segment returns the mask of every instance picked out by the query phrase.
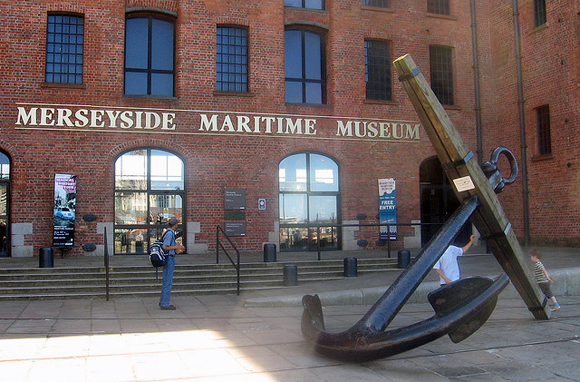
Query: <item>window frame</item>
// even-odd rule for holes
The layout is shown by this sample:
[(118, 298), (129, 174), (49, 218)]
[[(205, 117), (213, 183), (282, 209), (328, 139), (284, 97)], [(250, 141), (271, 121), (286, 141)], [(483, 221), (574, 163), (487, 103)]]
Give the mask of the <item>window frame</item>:
[[(302, 26), (294, 26), (286, 28), (284, 36), (285, 46), (285, 52), (284, 56), (285, 62), (285, 100), (286, 104), (304, 105), (323, 105), (327, 104), (327, 89), (326, 56), (326, 33), (319, 30)], [(300, 31), (300, 55), (301, 77), (288, 77), (288, 65), (287, 38), (287, 32)], [(318, 36), (320, 43), (320, 49), (318, 58), (320, 62), (320, 79), (307, 77), (307, 62), (311, 62), (306, 57), (307, 52), (306, 37), (307, 32)], [(288, 101), (288, 83), (299, 83), (301, 87), (301, 102), (294, 102)], [(320, 102), (308, 102), (308, 84), (320, 84)]]
[(427, 13), (438, 15), (449, 16), (451, 16), (451, 5), (450, 0), (427, 0)]
[[(389, 40), (373, 39), (364, 39), (365, 49), (365, 99), (375, 101), (393, 101), (392, 76), (392, 68), (391, 63), (392, 59), (391, 48), (392, 44)], [(372, 50), (375, 54), (371, 56), (369, 54), (372, 44), (384, 44), (384, 51), (387, 55), (379, 57), (383, 51), (379, 50)], [(380, 60), (384, 60), (384, 65), (373, 65), (370, 57), (375, 59), (372, 61)]]
[[(281, 238), (287, 230), (288, 244), (279, 243), (281, 251), (287, 250), (294, 251), (310, 251), (317, 250), (317, 238), (312, 238), (319, 223), (323, 229), (325, 223), (332, 224), (341, 224), (341, 195), (340, 166), (335, 159), (324, 154), (316, 152), (298, 152), (285, 157), (278, 163), (278, 189), (279, 209), (278, 214), (280, 234)], [(298, 179), (298, 172), (296, 172), (296, 184), (295, 189), (284, 187), (281, 181), (281, 165), (288, 159), (300, 160), (303, 155), (305, 167), (300, 175), (305, 177)], [(312, 179), (317, 168), (313, 163), (328, 160), (332, 165), (336, 178), (332, 183), (336, 185), (336, 189), (325, 189), (321, 185), (329, 182), (321, 182), (317, 183)], [(312, 210), (318, 203), (311, 203), (313, 199), (334, 198), (336, 216), (332, 219), (319, 221), (311, 218)], [(302, 212), (306, 217), (305, 221), (300, 220), (292, 223), (285, 222), (286, 215), (284, 211), (285, 205), (284, 200), (287, 196), (293, 198), (299, 197), (304, 203)], [(321, 250), (341, 250), (341, 230), (336, 227), (331, 227), (330, 246), (324, 245)], [(299, 248), (294, 245), (290, 246), (290, 231), (294, 232), (297, 230), (302, 231), (302, 240), (306, 246)], [(328, 230), (321, 230), (321, 236), (328, 236)]]
[(10, 181), (11, 177), (11, 168), (12, 160), (8, 153), (1, 149), (0, 150), (0, 181)]
[(384, 8), (389, 8), (391, 7), (390, 0), (363, 0), (363, 6), (369, 7)]
[(533, 3), (534, 25), (535, 28), (541, 27), (547, 23), (547, 15), (546, 4), (545, 0), (534, 0)]
[[(125, 50), (124, 61), (124, 82), (123, 93), (125, 97), (167, 98), (174, 98), (176, 95), (176, 19), (166, 14), (150, 12), (132, 12), (126, 14), (125, 23), (125, 35), (124, 46)], [(128, 20), (147, 19), (147, 30), (148, 34), (147, 39), (147, 68), (127, 68), (127, 56), (128, 22)], [(152, 68), (152, 38), (153, 20), (158, 20), (168, 22), (172, 24), (172, 37), (173, 43), (171, 48), (173, 53), (171, 69), (158, 69)], [(144, 73), (147, 77), (146, 93), (127, 93), (127, 73)], [(163, 94), (153, 94), (152, 87), (152, 76), (156, 74), (170, 74), (172, 78), (171, 95)]]
[[(217, 25), (216, 30), (216, 91), (223, 92), (230, 92), (249, 93), (249, 31), (247, 27), (232, 25)], [(220, 52), (220, 46), (225, 46), (232, 47), (236, 50), (241, 47), (246, 51), (243, 53)], [(222, 39), (227, 37), (231, 42), (231, 39), (238, 40), (238, 38), (245, 39), (245, 44), (237, 44), (237, 40), (232, 44), (220, 44), (220, 35)], [(224, 29), (239, 31), (244, 31), (245, 36), (219, 34)], [(233, 66), (235, 71), (228, 71), (220, 70), (220, 66), (225, 66), (229, 67)], [(224, 76), (231, 78), (231, 75), (235, 77), (234, 81), (223, 81)], [(220, 61), (220, 55), (230, 59)], [(237, 62), (240, 58), (245, 62)], [(242, 76), (240, 80), (237, 80), (238, 76)]]
[[(186, 163), (182, 157), (175, 153), (164, 148), (152, 147), (140, 147), (130, 149), (120, 154), (114, 161), (114, 191), (113, 201), (115, 218), (113, 228), (114, 238), (113, 242), (115, 255), (138, 254), (142, 255), (147, 254), (149, 248), (153, 241), (161, 237), (163, 229), (167, 227), (167, 219), (172, 216), (162, 216), (158, 214), (158, 218), (154, 221), (152, 213), (154, 207), (150, 204), (153, 197), (157, 202), (167, 201), (174, 196), (177, 201), (180, 197), (181, 203), (180, 208), (181, 216), (177, 216), (180, 221), (178, 229), (182, 234), (184, 243), (186, 240), (185, 236), (186, 206)], [(151, 165), (151, 157), (160, 153), (181, 161), (181, 182), (183, 187), (178, 189), (170, 186), (163, 188), (153, 186), (153, 179), (156, 175)], [(139, 175), (145, 175), (144, 182), (135, 187), (127, 186), (123, 187), (118, 185), (117, 165), (123, 156), (143, 152), (144, 160), (144, 172)], [(140, 222), (118, 222), (118, 213), (124, 211), (116, 209), (119, 201), (126, 200), (127, 195), (131, 198), (131, 194), (139, 200), (144, 201), (146, 207), (144, 211), (136, 211), (134, 216), (139, 217), (139, 213), (145, 214), (145, 220)], [(125, 245), (122, 238), (130, 232), (137, 232), (142, 234), (142, 247), (138, 249), (136, 240), (125, 240)], [(129, 251), (129, 246), (135, 247), (135, 251)], [(156, 208), (163, 208), (161, 202)], [(123, 251), (124, 244), (127, 250)], [(121, 250), (117, 251), (119, 245)]]
[(551, 129), (550, 112), (549, 105), (546, 104), (535, 108), (536, 114), (537, 145), (538, 155), (541, 156), (548, 156), (552, 155), (551, 133)]
[[(46, 39), (45, 56), (45, 83), (50, 84), (77, 85), (83, 85), (84, 77), (84, 23), (85, 19), (84, 15), (80, 14), (61, 12), (48, 12), (47, 17)], [(62, 21), (57, 23), (55, 19), (59, 17), (77, 21), (75, 23)], [(77, 33), (70, 32), (73, 26)], [(80, 27), (81, 33), (77, 32)], [(76, 41), (71, 43), (72, 38)], [(54, 78), (58, 76), (58, 81)], [(66, 76), (66, 80), (61, 79)], [(77, 41), (80, 37), (80, 43)], [(62, 52), (63, 49), (68, 52)], [(60, 33), (56, 31), (60, 29)]]
[[(455, 99), (454, 62), (454, 48), (449, 46), (437, 45), (429, 45), (429, 57), (431, 84), (432, 89), (441, 104), (447, 106), (452, 106), (456, 105)], [(446, 57), (441, 56), (446, 55)]]
[(287, 1), (285, 0), (284, 5), (285, 7), (298, 8), (313, 10), (326, 10), (326, 0), (320, 0), (321, 5), (319, 6), (321, 7), (309, 7), (308, 8), (307, 3), (313, 0), (297, 0), (302, 4), (300, 5), (286, 4)]

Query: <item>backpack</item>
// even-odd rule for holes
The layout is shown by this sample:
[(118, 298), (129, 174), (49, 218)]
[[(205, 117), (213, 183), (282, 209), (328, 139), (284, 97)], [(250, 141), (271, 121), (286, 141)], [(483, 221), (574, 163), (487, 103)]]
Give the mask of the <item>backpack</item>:
[(153, 242), (153, 243), (150, 247), (149, 251), (149, 255), (151, 263), (155, 268), (164, 267), (167, 262), (167, 258), (168, 254), (163, 247), (163, 242), (166, 235), (168, 231), (166, 231), (161, 238)]

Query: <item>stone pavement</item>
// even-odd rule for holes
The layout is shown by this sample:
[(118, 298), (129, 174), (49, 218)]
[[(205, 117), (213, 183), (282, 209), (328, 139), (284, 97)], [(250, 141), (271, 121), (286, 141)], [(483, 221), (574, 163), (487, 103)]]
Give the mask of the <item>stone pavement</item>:
[[(12, 382), (85, 381), (350, 381), (580, 381), (580, 293), (577, 288), (580, 278), (580, 250), (571, 248), (544, 249), (544, 263), (555, 281), (553, 288), (562, 307), (547, 321), (534, 320), (521, 299), (507, 290), (503, 292), (494, 313), (483, 327), (458, 345), (444, 337), (418, 348), (390, 358), (360, 364), (337, 361), (317, 354), (304, 342), (300, 329), (301, 306), (294, 303), (304, 293), (328, 294), (329, 298), (323, 300), (326, 329), (333, 332), (344, 331), (361, 318), (375, 301), (367, 302), (376, 287), (384, 292), (400, 271), (388, 271), (330, 282), (306, 284), (263, 292), (244, 293), (240, 295), (178, 296), (173, 299), (177, 311), (160, 311), (157, 298), (140, 298), (101, 300), (0, 301), (0, 381)], [(461, 258), (462, 275), (498, 275), (499, 267), (492, 255), (476, 254)], [(431, 316), (433, 312), (429, 304), (420, 300), (405, 305), (390, 327), (405, 326)], [(431, 273), (419, 289), (428, 290), (436, 286), (436, 277)]]

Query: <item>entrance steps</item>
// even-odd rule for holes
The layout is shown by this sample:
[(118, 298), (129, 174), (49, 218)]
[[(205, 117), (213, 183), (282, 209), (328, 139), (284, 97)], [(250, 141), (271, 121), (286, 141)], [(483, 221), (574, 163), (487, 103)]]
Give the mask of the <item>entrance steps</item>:
[[(106, 294), (106, 271), (104, 266), (77, 266), (54, 268), (0, 268), (0, 300), (33, 299), (104, 298)], [(240, 292), (284, 288), (283, 269), (285, 265), (292, 264), (297, 266), (297, 278), (299, 283), (345, 279), (343, 260), (334, 260), (278, 262), (254, 262), (241, 264), (240, 279)], [(230, 264), (198, 264), (196, 265), (177, 265), (174, 276), (172, 294), (181, 295), (237, 294), (237, 277), (235, 268)], [(160, 268), (157, 279), (155, 268), (147, 265), (116, 265), (110, 267), (109, 278), (109, 298), (155, 296), (160, 294), (162, 271)], [(379, 272), (397, 268), (397, 260), (388, 258), (375, 258), (373, 259), (357, 259), (357, 270), (359, 275), (370, 272)]]

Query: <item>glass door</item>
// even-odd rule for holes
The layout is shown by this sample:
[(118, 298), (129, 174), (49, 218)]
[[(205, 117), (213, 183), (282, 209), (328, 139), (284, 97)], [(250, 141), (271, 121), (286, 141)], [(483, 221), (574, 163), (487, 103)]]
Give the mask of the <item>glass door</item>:
[[(149, 246), (160, 237), (170, 218), (177, 218), (182, 222), (178, 229), (178, 235), (184, 230), (185, 167), (183, 161), (176, 155), (162, 150), (142, 148), (134, 150), (121, 155), (117, 160), (115, 166), (115, 223), (114, 228), (115, 254), (147, 254)], [(178, 243), (186, 239), (178, 237)]]
[(279, 199), (280, 251), (316, 251), (319, 247), (323, 250), (335, 250), (340, 249), (339, 231), (336, 226), (340, 222), (339, 213), (340, 199), (338, 166), (333, 159), (319, 154), (309, 153), (299, 153), (287, 157), (280, 162), (279, 169)]

